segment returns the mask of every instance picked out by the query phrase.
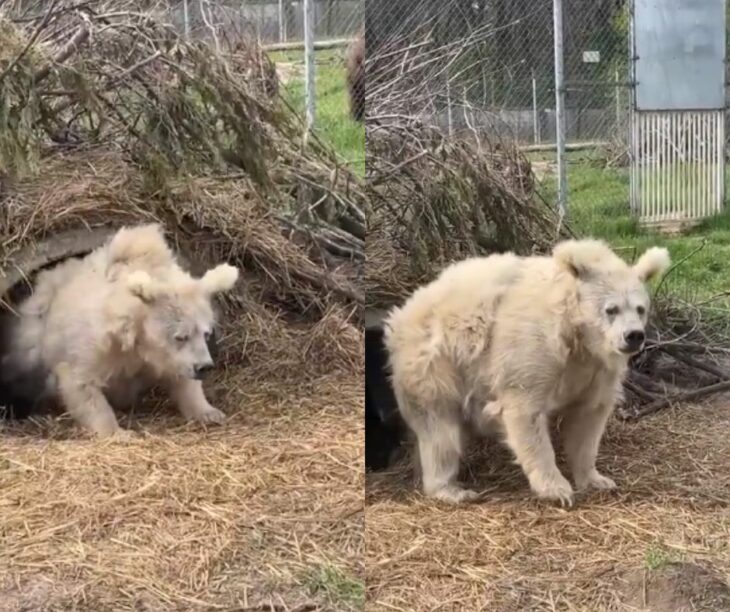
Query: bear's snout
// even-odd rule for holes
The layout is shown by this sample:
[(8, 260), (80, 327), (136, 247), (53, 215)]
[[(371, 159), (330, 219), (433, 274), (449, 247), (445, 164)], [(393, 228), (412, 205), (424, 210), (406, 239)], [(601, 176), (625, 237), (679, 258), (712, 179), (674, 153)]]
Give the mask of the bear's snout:
[(214, 365), (213, 361), (211, 360), (199, 364), (195, 364), (193, 368), (194, 372), (194, 379), (200, 380), (213, 369)]
[(621, 351), (629, 354), (638, 352), (642, 348), (646, 338), (645, 333), (642, 329), (629, 330), (624, 335), (624, 347)]

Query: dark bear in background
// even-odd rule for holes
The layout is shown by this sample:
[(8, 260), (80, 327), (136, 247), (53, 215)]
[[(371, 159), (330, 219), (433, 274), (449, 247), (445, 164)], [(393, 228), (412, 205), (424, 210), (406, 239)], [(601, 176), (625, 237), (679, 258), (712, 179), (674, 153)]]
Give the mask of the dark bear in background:
[(364, 28), (361, 28), (356, 37), (348, 49), (346, 65), (348, 90), (349, 94), (351, 116), (355, 121), (362, 122), (364, 118), (365, 108), (365, 75), (364, 70), (365, 48), (365, 37)]
[(387, 355), (383, 342), (383, 329), (378, 325), (370, 325), (366, 323), (366, 382), (365, 457), (366, 471), (377, 471), (387, 467), (404, 438), (406, 429), (397, 407), (397, 403), (388, 379)]

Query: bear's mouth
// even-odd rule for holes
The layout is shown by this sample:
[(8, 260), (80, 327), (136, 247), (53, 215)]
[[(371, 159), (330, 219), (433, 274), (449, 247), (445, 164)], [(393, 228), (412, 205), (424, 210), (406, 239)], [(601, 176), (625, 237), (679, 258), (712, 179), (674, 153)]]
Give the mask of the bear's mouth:
[(644, 347), (643, 341), (640, 346), (634, 347), (636, 346), (624, 346), (619, 349), (619, 352), (624, 355), (630, 356), (635, 355), (642, 351)]

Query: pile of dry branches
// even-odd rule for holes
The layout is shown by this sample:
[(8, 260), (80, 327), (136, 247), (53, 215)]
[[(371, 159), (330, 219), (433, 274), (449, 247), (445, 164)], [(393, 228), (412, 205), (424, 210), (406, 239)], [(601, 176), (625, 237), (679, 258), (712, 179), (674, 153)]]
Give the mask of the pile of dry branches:
[(498, 119), (471, 107), (471, 92), (464, 88), (459, 69), (473, 66), (473, 59), (485, 59), (480, 50), (494, 32), (490, 24), (473, 29), (466, 36), (439, 43), (437, 22), (420, 23), (416, 18), (413, 24), (407, 20), (398, 29), (383, 37), (376, 27), (368, 39), (368, 54), (365, 64), (367, 88), (366, 95), (367, 184), (372, 210), (368, 229), (366, 283), (368, 305), (379, 309), (399, 302), (417, 286), (428, 280), (448, 262), (469, 256), (511, 250), (521, 254), (546, 251), (559, 237), (570, 234), (557, 215), (538, 195), (529, 161), (516, 147), (512, 138), (502, 138)]
[(508, 140), (491, 141), (486, 138), (450, 138), (436, 127), (424, 127), (418, 120), (395, 117), (389, 120), (372, 120), (367, 123), (368, 157), (368, 186), (372, 210), (367, 245), (366, 291), (369, 305), (380, 309), (398, 302), (447, 263), (464, 257), (510, 250), (522, 254), (544, 252), (560, 237), (569, 233), (555, 212), (536, 194), (530, 163)]
[[(652, 414), (670, 405), (699, 401), (717, 394), (730, 391), (730, 330), (727, 325), (730, 318), (730, 309), (716, 300), (690, 301), (668, 292), (660, 285), (656, 293), (653, 304), (652, 321), (645, 350), (633, 359), (628, 378), (624, 384), (627, 401), (618, 413), (621, 418), (631, 420)], [(664, 279), (671, 278), (671, 272)]]
[(361, 184), (314, 135), (304, 140), (301, 120), (277, 95), (274, 66), (253, 42), (217, 40), (215, 46), (182, 40), (172, 27), (157, 20), (136, 1), (120, 2), (56, 0), (46, 3), (7, 2), (0, 9), (0, 86), (4, 94), (0, 107), (0, 241), (0, 270), (9, 270), (23, 249), (62, 230), (158, 219), (194, 246), (198, 254), (211, 250), (249, 266), (265, 280), (280, 304), (296, 304), (295, 312), (326, 312), (335, 307), (350, 309), (365, 302), (357, 283), (364, 257), (366, 195)]

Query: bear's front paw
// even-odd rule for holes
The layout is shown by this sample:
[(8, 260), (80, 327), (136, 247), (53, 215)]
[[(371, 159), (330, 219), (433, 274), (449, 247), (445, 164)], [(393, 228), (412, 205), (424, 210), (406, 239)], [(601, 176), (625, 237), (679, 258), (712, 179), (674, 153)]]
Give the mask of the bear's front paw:
[(451, 504), (459, 504), (472, 502), (478, 500), (480, 497), (479, 493), (469, 489), (464, 488), (458, 485), (453, 484), (449, 484), (429, 493), (428, 496)]
[(584, 476), (580, 477), (576, 477), (576, 485), (579, 490), (586, 489), (590, 487), (601, 490), (611, 490), (616, 488), (616, 483), (610, 478), (602, 475), (596, 469)]
[(573, 505), (574, 496), (574, 492), (570, 483), (562, 474), (558, 474), (546, 476), (542, 475), (530, 478), (531, 487), (536, 496), (541, 499), (553, 500), (560, 502), (563, 507)]
[(209, 424), (220, 424), (224, 422), (225, 418), (225, 414), (221, 411), (209, 405), (200, 411), (195, 415), (195, 420), (202, 423)]
[(121, 443), (123, 444), (132, 442), (139, 439), (137, 433), (132, 430), (126, 429), (120, 427), (111, 433), (101, 434), (104, 439), (111, 443)]

